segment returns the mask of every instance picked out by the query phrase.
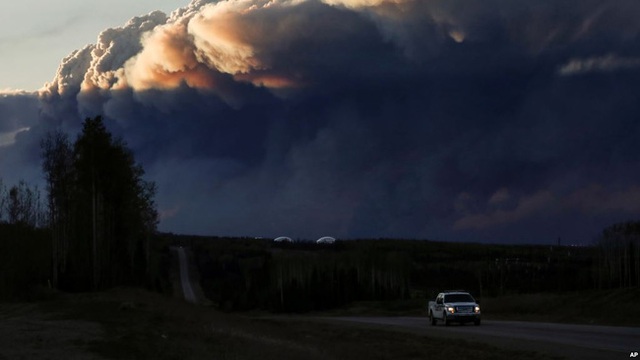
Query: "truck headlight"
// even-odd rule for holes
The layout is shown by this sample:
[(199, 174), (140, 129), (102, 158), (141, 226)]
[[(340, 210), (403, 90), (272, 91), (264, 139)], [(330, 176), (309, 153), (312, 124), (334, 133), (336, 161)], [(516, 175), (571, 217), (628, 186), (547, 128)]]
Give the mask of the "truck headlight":
[(449, 313), (453, 314), (455, 312), (455, 308), (453, 307), (447, 307), (446, 309)]
[(474, 311), (475, 309), (475, 313), (480, 313), (480, 307), (479, 306), (475, 306)]

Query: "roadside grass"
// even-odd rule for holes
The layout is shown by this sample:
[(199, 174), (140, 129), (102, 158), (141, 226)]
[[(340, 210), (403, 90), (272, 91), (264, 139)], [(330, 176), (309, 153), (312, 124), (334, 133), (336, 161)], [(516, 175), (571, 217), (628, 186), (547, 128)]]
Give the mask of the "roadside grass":
[(640, 326), (640, 288), (627, 288), (612, 290), (598, 290), (559, 294), (539, 294), (513, 295), (494, 298), (484, 298), (481, 304), (483, 312), (489, 318), (493, 319), (585, 324), (621, 326)]
[[(621, 326), (640, 326), (640, 288), (627, 288), (625, 289), (582, 291), (581, 292), (508, 295), (497, 297), (487, 297), (480, 299), (484, 319), (582, 324)], [(427, 316), (426, 308), (428, 299), (412, 299), (408, 300), (383, 302), (355, 302), (345, 307), (320, 313), (325, 315), (336, 316)]]
[(329, 310), (317, 312), (318, 315), (335, 316), (427, 316), (427, 312), (426, 308), (428, 299), (409, 299), (407, 300), (379, 301), (357, 301), (341, 307)]
[(103, 358), (114, 359), (200, 359), (206, 358), (243, 360), (248, 359), (312, 359), (348, 359), (352, 360), (450, 358), (471, 359), (552, 359), (544, 355), (533, 352), (506, 350), (484, 344), (459, 340), (426, 337), (422, 335), (391, 330), (383, 327), (351, 324), (336, 324), (286, 317), (253, 318), (243, 315), (222, 313), (212, 308), (188, 304), (182, 301), (137, 289), (118, 289), (101, 293), (62, 295), (56, 300), (38, 303), (39, 310), (53, 315), (50, 321), (67, 321), (92, 322), (102, 325), (103, 335), (98, 338), (80, 340), (75, 344), (78, 348)]

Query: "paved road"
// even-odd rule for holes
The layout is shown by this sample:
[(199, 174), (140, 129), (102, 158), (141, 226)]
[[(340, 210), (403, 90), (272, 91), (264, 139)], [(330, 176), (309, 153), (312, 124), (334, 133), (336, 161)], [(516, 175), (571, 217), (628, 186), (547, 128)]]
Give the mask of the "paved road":
[(430, 326), (427, 317), (339, 317), (332, 320), (381, 325), (390, 325), (399, 330), (421, 333), (433, 336), (456, 338), (489, 343), (501, 347), (545, 352), (553, 355), (562, 356), (572, 359), (612, 359), (629, 358), (631, 352), (640, 352), (640, 328), (600, 326), (557, 324), (508, 321), (491, 321), (483, 320), (482, 326), (464, 325), (453, 325), (446, 327), (440, 324), (436, 326)]
[(196, 303), (197, 301), (190, 279), (189, 274), (188, 262), (186, 253), (184, 247), (180, 247), (176, 248), (178, 254), (180, 269), (180, 280), (182, 287), (185, 300), (192, 303)]

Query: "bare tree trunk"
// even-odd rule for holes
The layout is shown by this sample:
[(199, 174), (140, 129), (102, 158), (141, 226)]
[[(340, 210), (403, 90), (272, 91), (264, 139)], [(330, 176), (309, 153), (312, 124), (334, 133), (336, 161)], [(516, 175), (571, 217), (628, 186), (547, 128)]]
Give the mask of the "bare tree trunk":
[(52, 219), (51, 223), (52, 223), (51, 227), (52, 245), (52, 286), (55, 290), (58, 286), (58, 271), (59, 267), (58, 263), (59, 259), (58, 242), (59, 242), (56, 223), (56, 219)]
[(281, 307), (284, 311), (284, 290), (283, 271), (283, 264), (281, 264), (280, 269), (279, 275), (279, 279), (280, 297)]
[(95, 174), (92, 180), (92, 248), (93, 270), (92, 286), (94, 291), (97, 289), (98, 268), (97, 259), (97, 202), (96, 195)]

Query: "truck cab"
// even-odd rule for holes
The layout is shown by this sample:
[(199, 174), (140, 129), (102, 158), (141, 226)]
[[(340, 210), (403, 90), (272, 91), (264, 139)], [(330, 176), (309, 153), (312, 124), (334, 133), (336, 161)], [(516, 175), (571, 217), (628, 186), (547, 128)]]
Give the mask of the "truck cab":
[(438, 321), (442, 321), (446, 327), (453, 322), (463, 323), (472, 322), (476, 325), (481, 325), (481, 314), (480, 307), (476, 300), (467, 292), (462, 290), (453, 290), (439, 293), (435, 300), (428, 303), (428, 312), (431, 325), (436, 325)]

